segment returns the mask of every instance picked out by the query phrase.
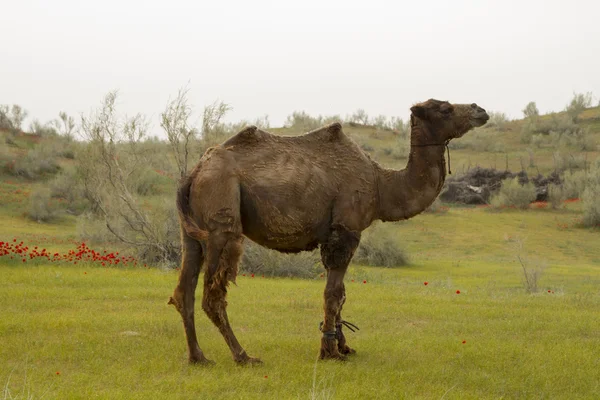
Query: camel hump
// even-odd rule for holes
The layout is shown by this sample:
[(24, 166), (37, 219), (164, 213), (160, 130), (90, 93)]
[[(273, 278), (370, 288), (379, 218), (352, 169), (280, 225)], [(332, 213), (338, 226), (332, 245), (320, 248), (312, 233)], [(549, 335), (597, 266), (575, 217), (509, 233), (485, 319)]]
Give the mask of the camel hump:
[(344, 135), (341, 123), (335, 122), (330, 124), (307, 133), (306, 135), (309, 136), (316, 137), (322, 140), (329, 141), (333, 141), (341, 139)]
[(252, 136), (255, 134), (258, 129), (258, 127), (254, 125), (251, 125), (247, 126), (238, 133), (238, 135), (248, 136)]
[(265, 139), (265, 137), (269, 135), (267, 132), (261, 131), (256, 125), (251, 125), (247, 126), (232, 137), (223, 143), (223, 147), (228, 148), (228, 147), (255, 143)]

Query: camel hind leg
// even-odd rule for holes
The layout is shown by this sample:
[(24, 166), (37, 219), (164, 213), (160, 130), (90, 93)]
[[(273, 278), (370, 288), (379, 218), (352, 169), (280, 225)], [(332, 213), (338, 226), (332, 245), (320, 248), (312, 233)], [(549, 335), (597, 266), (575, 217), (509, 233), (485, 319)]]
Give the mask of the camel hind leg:
[(202, 245), (197, 241), (189, 237), (186, 233), (182, 231), (182, 264), (178, 284), (172, 296), (169, 300), (168, 304), (173, 304), (182, 317), (184, 327), (187, 341), (189, 359), (190, 363), (210, 364), (214, 363), (207, 359), (204, 355), (198, 344), (195, 326), (194, 314), (195, 296), (195, 290), (197, 286), (200, 269), (204, 261), (204, 255)]
[(250, 357), (242, 347), (234, 334), (229, 321), (226, 309), (227, 305), (226, 300), (228, 281), (235, 281), (238, 265), (243, 252), (243, 239), (241, 235), (230, 232), (211, 233), (208, 240), (207, 259), (207, 266), (204, 277), (204, 290), (202, 306), (207, 315), (216, 326), (224, 338), (232, 354), (234, 361), (239, 364), (247, 364), (262, 363), (259, 359)]

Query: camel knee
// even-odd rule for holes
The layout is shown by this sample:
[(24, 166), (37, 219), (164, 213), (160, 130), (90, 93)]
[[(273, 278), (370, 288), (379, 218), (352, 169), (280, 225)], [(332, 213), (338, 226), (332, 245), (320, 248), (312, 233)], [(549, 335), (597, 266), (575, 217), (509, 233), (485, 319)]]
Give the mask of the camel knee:
[(333, 269), (347, 266), (351, 260), (360, 240), (360, 234), (356, 232), (353, 232), (341, 227), (335, 227), (331, 232), (327, 242), (322, 245), (321, 250), (321, 256), (323, 264), (329, 269)]

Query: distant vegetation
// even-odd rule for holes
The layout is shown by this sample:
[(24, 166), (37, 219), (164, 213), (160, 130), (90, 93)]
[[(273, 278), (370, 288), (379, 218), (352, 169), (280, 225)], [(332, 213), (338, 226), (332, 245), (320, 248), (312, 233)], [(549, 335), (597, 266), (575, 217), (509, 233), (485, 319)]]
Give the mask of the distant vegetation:
[[(40, 223), (53, 223), (67, 216), (76, 216), (81, 240), (112, 242), (134, 249), (141, 260), (176, 266), (179, 256), (179, 231), (177, 214), (172, 201), (178, 179), (189, 171), (207, 147), (217, 144), (250, 123), (283, 135), (299, 134), (336, 121), (342, 122), (346, 133), (377, 160), (388, 167), (403, 168), (410, 152), (410, 130), (408, 122), (400, 117), (371, 116), (362, 108), (343, 118), (339, 115), (313, 116), (298, 110), (288, 116), (284, 127), (272, 129), (267, 115), (252, 121), (225, 124), (224, 119), (231, 108), (227, 103), (217, 101), (204, 107), (199, 117), (187, 102), (187, 89), (182, 89), (160, 115), (160, 125), (166, 140), (148, 136), (148, 120), (142, 115), (125, 118), (116, 108), (117, 92), (109, 93), (95, 112), (76, 120), (65, 112), (60, 112), (55, 120), (43, 123), (33, 119), (26, 134), (23, 125), (29, 113), (19, 105), (0, 105), (0, 130), (5, 146), (0, 147), (0, 169), (4, 175), (31, 183), (27, 211), (29, 218)], [(452, 168), (459, 176), (480, 165), (499, 170), (526, 171), (530, 177), (552, 173), (557, 177), (545, 186), (547, 201), (551, 208), (560, 208), (565, 200), (582, 198), (581, 226), (596, 227), (600, 225), (600, 165), (598, 149), (600, 134), (600, 109), (591, 107), (592, 94), (575, 94), (562, 112), (541, 115), (535, 102), (529, 102), (523, 109), (524, 120), (510, 121), (503, 112), (491, 112), (490, 123), (452, 142)], [(313, 276), (317, 270), (309, 267), (319, 262), (318, 253), (294, 257), (271, 252), (249, 243), (242, 267), (244, 273), (291, 276)], [(363, 265), (394, 266), (407, 264), (408, 258), (402, 246), (376, 227), (365, 234), (354, 260)], [(539, 188), (514, 178), (493, 188), (490, 203), (495, 209), (512, 208), (527, 209), (539, 194)], [(443, 215), (449, 208), (438, 201), (427, 211)]]

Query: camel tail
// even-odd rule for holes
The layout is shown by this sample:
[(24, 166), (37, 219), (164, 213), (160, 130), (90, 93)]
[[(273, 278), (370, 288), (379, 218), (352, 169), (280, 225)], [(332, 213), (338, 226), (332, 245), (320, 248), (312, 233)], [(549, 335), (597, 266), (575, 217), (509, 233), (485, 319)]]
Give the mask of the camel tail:
[(208, 239), (209, 232), (201, 229), (199, 227), (192, 217), (192, 211), (190, 205), (190, 191), (194, 175), (194, 171), (183, 179), (178, 189), (176, 202), (180, 217), (181, 224), (188, 236), (199, 241), (203, 241)]

